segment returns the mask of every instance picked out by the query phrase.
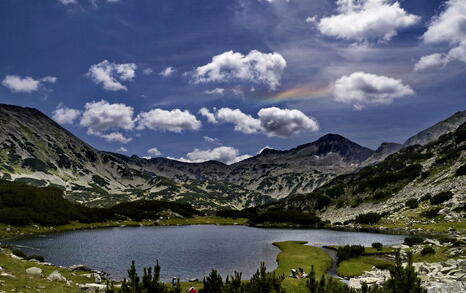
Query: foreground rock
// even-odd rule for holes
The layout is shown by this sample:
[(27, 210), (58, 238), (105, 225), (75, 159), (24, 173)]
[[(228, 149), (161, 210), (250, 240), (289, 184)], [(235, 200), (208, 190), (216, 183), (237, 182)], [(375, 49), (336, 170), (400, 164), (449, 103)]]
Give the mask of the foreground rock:
[(66, 278), (57, 271), (56, 270), (54, 271), (46, 278), (50, 281), (55, 281), (66, 282), (67, 280)]
[[(436, 263), (424, 263), (426, 262), (412, 263), (421, 281), (422, 286), (427, 289), (427, 293), (453, 293), (466, 292), (466, 259), (460, 259), (456, 260), (450, 259), (448, 261)], [(351, 278), (348, 283), (349, 286), (356, 289), (361, 289), (363, 282), (370, 286), (383, 284), (391, 276), (388, 270), (373, 269), (373, 270), (366, 272), (361, 276), (356, 278)]]
[(26, 273), (29, 275), (37, 276), (41, 276), (42, 272), (42, 269), (35, 267), (31, 267), (27, 269), (26, 268)]

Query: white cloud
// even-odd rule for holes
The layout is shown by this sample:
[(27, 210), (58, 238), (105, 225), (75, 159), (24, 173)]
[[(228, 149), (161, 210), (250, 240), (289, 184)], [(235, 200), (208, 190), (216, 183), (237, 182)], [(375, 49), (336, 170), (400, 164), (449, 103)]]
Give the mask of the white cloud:
[(92, 134), (103, 138), (108, 142), (118, 142), (126, 144), (133, 140), (132, 139), (132, 138), (125, 137), (122, 133), (118, 132), (113, 132), (106, 134), (96, 132), (98, 133), (96, 133), (91, 131), (89, 134)]
[(125, 147), (121, 147), (116, 151), (121, 152), (125, 153), (128, 152), (128, 149), (124, 148)]
[(450, 0), (446, 2), (446, 9), (441, 12), (439, 16), (434, 17), (427, 30), (422, 37), (425, 43), (432, 43), (447, 42), (451, 44), (456, 44), (466, 39), (466, 31), (465, 27), (466, 23), (466, 2), (463, 0)]
[(53, 115), (52, 118), (57, 122), (60, 124), (73, 124), (74, 120), (76, 120), (80, 114), (82, 112), (81, 111), (74, 109), (69, 108), (61, 104), (57, 106), (57, 108), (53, 111)]
[(204, 141), (209, 142), (207, 143), (221, 144), (219, 139), (210, 137), (208, 136), (203, 136)]
[(232, 147), (224, 146), (215, 148), (206, 150), (195, 149), (191, 152), (186, 154), (186, 158), (182, 157), (183, 158), (170, 158), (180, 161), (194, 163), (198, 163), (213, 160), (225, 163), (226, 164), (232, 164), (243, 160), (252, 157), (246, 154), (245, 155), (241, 155), (238, 149)]
[(414, 94), (414, 92), (408, 85), (404, 85), (401, 80), (391, 78), (362, 72), (355, 72), (348, 76), (343, 76), (336, 81), (334, 87), (334, 96), (337, 101), (352, 104), (356, 109), (361, 109), (368, 104), (390, 104), (395, 98), (400, 98)]
[(203, 66), (197, 67), (193, 75), (193, 83), (220, 82), (225, 82), (238, 80), (241, 81), (247, 81), (260, 84), (265, 84), (272, 90), (277, 88), (280, 84), (281, 76), (287, 64), (285, 59), (278, 53), (263, 53), (253, 49), (249, 54), (245, 55), (238, 52), (228, 51), (213, 57), (211, 62)]
[(146, 75), (151, 75), (153, 73), (153, 69), (151, 68), (146, 68), (143, 70), (143, 74)]
[(445, 64), (445, 57), (441, 54), (437, 53), (429, 55), (425, 56), (423, 56), (415, 65), (415, 71), (420, 71)]
[(75, 0), (57, 0), (64, 5), (74, 4), (78, 2)]
[[(85, 110), (80, 121), (80, 125), (88, 128), (88, 133), (94, 135), (102, 136), (102, 133), (106, 131), (119, 129), (130, 130), (134, 128), (133, 114), (134, 112), (133, 108), (125, 105), (126, 104), (111, 104), (104, 100), (98, 102), (94, 101), (85, 104)], [(116, 133), (107, 135), (107, 140), (115, 140), (120, 136)], [(126, 140), (123, 137), (122, 140)]]
[(427, 44), (446, 43), (450, 46), (450, 50), (445, 53), (437, 53), (421, 57), (421, 59), (416, 63), (415, 68), (416, 71), (423, 70), (437, 66), (445, 65), (453, 61), (466, 62), (466, 2), (463, 0), (450, 0), (446, 2), (445, 9), (437, 16), (433, 18), (427, 30), (422, 37), (423, 41)]
[(247, 134), (257, 133), (262, 129), (260, 120), (254, 118), (250, 115), (243, 113), (240, 109), (220, 108), (215, 114), (217, 120), (223, 122), (231, 123), (234, 124), (234, 130)]
[(169, 66), (171, 67), (167, 67), (160, 72), (159, 75), (160, 75), (164, 77), (169, 77), (173, 75), (176, 70), (175, 71), (174, 67), (173, 67)]
[(400, 6), (399, 2), (394, 2), (391, 0), (338, 0), (337, 3), (339, 14), (321, 18), (317, 25), (320, 32), (325, 35), (343, 39), (360, 41), (372, 39), (387, 41), (396, 36), (398, 31), (405, 28), (413, 25), (420, 21), (420, 17), (408, 13)]
[(261, 109), (258, 113), (258, 118), (255, 118), (250, 115), (243, 113), (240, 109), (222, 108), (213, 113), (204, 107), (205, 113), (211, 116), (210, 122), (215, 123), (230, 123), (234, 125), (234, 130), (245, 134), (262, 133), (270, 137), (277, 137), (286, 138), (301, 132), (311, 132), (319, 130), (318, 122), (313, 118), (306, 115), (299, 110), (283, 109), (275, 107)]
[(224, 88), (217, 88), (210, 90), (206, 90), (205, 93), (211, 95), (223, 95), (225, 90)]
[(258, 114), (263, 131), (267, 136), (273, 136), (285, 138), (299, 133), (303, 131), (313, 132), (319, 130), (318, 122), (313, 118), (306, 115), (298, 110), (282, 109), (275, 107), (261, 109)]
[(210, 110), (205, 107), (204, 107), (199, 110), (199, 114), (200, 114), (206, 118), (207, 118), (208, 122), (215, 124), (218, 123), (218, 122), (215, 116)]
[(103, 88), (107, 90), (112, 91), (127, 90), (127, 87), (120, 82), (127, 81), (133, 81), (136, 73), (137, 65), (133, 63), (129, 63), (119, 64), (111, 62), (105, 60), (97, 64), (92, 65), (89, 70), (86, 76), (93, 80), (97, 84), (102, 84)]
[(11, 92), (16, 93), (29, 93), (37, 91), (43, 87), (43, 83), (55, 83), (57, 79), (56, 77), (49, 76), (39, 79), (35, 79), (31, 77), (27, 76), (26, 77), (22, 77), (15, 75), (6, 75), (3, 81), (2, 80), (2, 85), (8, 88)]
[(154, 147), (149, 149), (148, 148), (147, 153), (153, 157), (156, 156), (160, 156), (162, 153), (157, 149), (159, 148)]
[(141, 112), (137, 117), (138, 125), (137, 129), (141, 130), (146, 128), (154, 130), (158, 129), (173, 132), (181, 132), (185, 130), (198, 130), (201, 126), (201, 122), (193, 115), (187, 110), (183, 111), (176, 109), (169, 111), (161, 109), (154, 109), (147, 112)]

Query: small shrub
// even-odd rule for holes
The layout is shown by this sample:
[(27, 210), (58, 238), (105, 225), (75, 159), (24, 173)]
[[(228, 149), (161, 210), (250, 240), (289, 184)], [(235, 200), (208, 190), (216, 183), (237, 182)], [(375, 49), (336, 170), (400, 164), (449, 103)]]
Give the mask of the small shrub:
[(372, 248), (379, 250), (382, 250), (383, 246), (383, 244), (379, 242), (375, 242), (371, 244)]
[(432, 218), (436, 217), (441, 209), (442, 208), (432, 208), (428, 210), (423, 213), (423, 217), (424, 216), (428, 218)]
[(425, 246), (421, 251), (421, 255), (424, 255), (422, 256), (429, 254), (435, 254), (435, 250), (430, 246)]
[(18, 249), (14, 249), (12, 250), (12, 254), (14, 254), (14, 255), (22, 258), (25, 259), (27, 258), (27, 256), (22, 250)]
[(431, 199), (431, 197), (432, 197), (430, 193), (427, 193), (427, 194), (423, 196), (420, 200), (421, 202), (423, 201), (427, 201)]
[(412, 209), (417, 208), (419, 206), (419, 202), (415, 199), (410, 199), (404, 204), (408, 207)]
[(404, 243), (403, 244), (410, 246), (422, 244), (423, 243), (425, 239), (423, 237), (417, 236), (409, 236), (404, 239)]
[(374, 224), (378, 222), (381, 218), (382, 216), (377, 213), (369, 212), (371, 213), (362, 214), (358, 215), (356, 219), (355, 220), (356, 223), (363, 224)]
[(44, 262), (45, 260), (45, 258), (43, 256), (39, 255), (33, 255), (35, 254), (31, 255), (25, 258), (28, 260), (34, 259), (40, 262)]
[(462, 176), (466, 175), (466, 163), (461, 166), (461, 167), (457, 169), (456, 174), (458, 176)]
[(363, 254), (365, 250), (365, 248), (361, 245), (346, 245), (338, 248), (337, 253), (337, 257), (338, 263), (351, 258), (357, 257)]
[(430, 199), (430, 203), (433, 205), (436, 205), (444, 202), (449, 200), (453, 197), (453, 193), (449, 191), (445, 191), (439, 193)]

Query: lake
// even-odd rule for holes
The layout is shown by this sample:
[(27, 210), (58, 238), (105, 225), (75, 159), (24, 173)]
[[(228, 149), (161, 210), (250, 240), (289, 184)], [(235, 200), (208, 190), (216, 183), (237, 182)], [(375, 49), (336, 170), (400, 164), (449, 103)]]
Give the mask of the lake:
[(135, 260), (138, 268), (153, 266), (157, 258), (162, 268), (161, 278), (168, 281), (173, 277), (178, 277), (182, 280), (193, 278), (203, 279), (215, 267), (223, 277), (233, 274), (234, 270), (243, 272), (243, 279), (250, 278), (259, 266), (260, 262), (264, 262), (269, 270), (276, 268), (276, 259), (279, 249), (273, 246), (272, 242), (291, 240), (303, 240), (314, 246), (331, 245), (359, 244), (369, 246), (374, 242), (380, 242), (387, 246), (402, 243), (404, 236), (359, 232), (348, 232), (320, 229), (269, 229), (240, 226), (194, 225), (190, 226), (142, 227), (124, 227), (90, 230), (84, 230), (42, 235), (8, 241), (8, 244), (19, 246), (26, 253), (43, 255), (48, 262), (64, 266), (82, 264), (110, 273), (113, 278), (120, 279), (124, 278), (132, 260)]

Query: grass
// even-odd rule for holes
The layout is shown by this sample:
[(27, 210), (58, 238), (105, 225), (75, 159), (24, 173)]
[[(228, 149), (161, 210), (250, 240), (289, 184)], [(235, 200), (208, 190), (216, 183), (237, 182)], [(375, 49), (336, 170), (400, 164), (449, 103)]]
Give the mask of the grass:
[(429, 254), (425, 255), (417, 254), (414, 255), (414, 262), (426, 262), (430, 263), (435, 262), (440, 262), (445, 261), (451, 258), (445, 253), (448, 248), (449, 247), (433, 247), (435, 250), (435, 254)]
[(87, 223), (71, 222), (70, 224), (51, 227), (35, 225), (23, 226), (11, 226), (0, 223), (0, 239), (5, 239), (19, 237), (27, 235), (31, 235), (49, 233), (69, 231), (91, 229), (125, 226), (151, 226), (158, 225), (162, 226), (177, 225), (197, 225), (204, 224), (227, 225), (242, 225), (246, 224), (247, 220), (241, 218), (237, 219), (208, 216), (196, 216), (191, 218), (169, 219), (160, 220), (156, 222), (154, 221), (134, 221), (130, 220), (122, 221), (110, 221), (94, 223)]
[[(68, 280), (83, 284), (95, 281), (81, 275), (86, 273), (73, 272), (53, 266), (48, 266), (28, 261), (22, 260), (14, 259), (4, 253), (0, 253), (0, 264), (5, 271), (15, 276), (15, 278), (10, 277), (0, 276), (0, 291), (13, 292), (13, 291), (26, 293), (39, 292), (64, 293), (69, 292), (76, 292), (78, 288), (74, 285), (69, 286), (64, 282), (53, 282), (46, 279), (47, 276), (54, 271), (57, 270)], [(31, 276), (26, 274), (25, 270), (30, 267), (37, 267), (42, 269), (42, 276)], [(3, 252), (9, 253), (8, 249)]]
[(320, 279), (332, 265), (332, 258), (323, 250), (321, 248), (305, 245), (308, 242), (300, 241), (287, 241), (283, 242), (277, 242), (272, 244), (277, 247), (282, 251), (277, 255), (278, 268), (274, 271), (278, 274), (284, 274), (285, 278), (283, 286), (287, 292), (299, 293), (302, 292), (308, 292), (306, 288), (306, 279), (293, 279), (288, 277), (291, 269), (300, 267), (304, 269), (306, 273), (309, 273), (312, 264), (316, 273), (316, 278)]
[(375, 266), (386, 266), (394, 263), (393, 262), (381, 259), (376, 257), (370, 256), (361, 256), (356, 258), (352, 258), (341, 262), (337, 269), (337, 274), (342, 277), (354, 277), (362, 275), (366, 271), (370, 271)]

